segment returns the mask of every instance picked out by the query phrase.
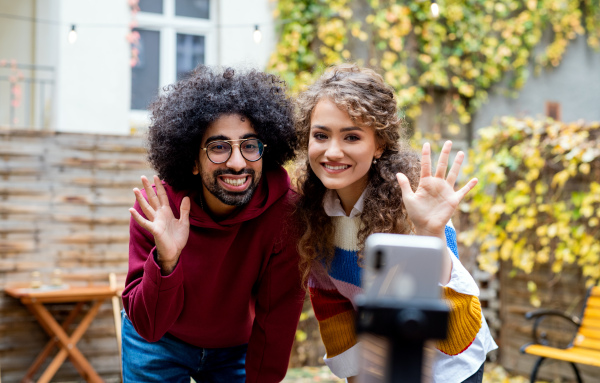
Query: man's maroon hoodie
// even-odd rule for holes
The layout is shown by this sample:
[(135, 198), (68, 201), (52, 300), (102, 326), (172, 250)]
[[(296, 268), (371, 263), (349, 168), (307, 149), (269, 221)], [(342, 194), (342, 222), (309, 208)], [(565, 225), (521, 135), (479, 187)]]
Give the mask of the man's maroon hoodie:
[[(182, 251), (177, 265), (170, 275), (163, 277), (153, 255), (155, 246), (153, 236), (131, 219), (130, 226), (129, 267), (123, 298), (125, 310), (137, 332), (149, 342), (157, 341), (167, 333), (196, 346), (206, 348), (230, 347), (248, 343), (246, 363), (247, 382), (280, 382), (285, 375), (304, 296), (299, 275), (296, 231), (290, 216), (293, 206), (294, 192), (290, 190), (288, 176), (283, 168), (264, 172), (262, 178), (250, 202), (224, 220), (216, 222), (191, 198), (190, 233), (187, 244)], [(176, 192), (165, 184), (173, 214), (178, 218), (181, 201), (189, 192)], [(133, 207), (143, 215), (137, 201)]]

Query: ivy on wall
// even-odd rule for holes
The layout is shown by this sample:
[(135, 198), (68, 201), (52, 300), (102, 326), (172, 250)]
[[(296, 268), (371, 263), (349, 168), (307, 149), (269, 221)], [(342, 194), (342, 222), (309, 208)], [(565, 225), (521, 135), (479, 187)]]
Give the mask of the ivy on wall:
[[(477, 176), (483, 186), (475, 189), (468, 194), (460, 208), (474, 225), (473, 229), (461, 233), (459, 239), (468, 246), (475, 244), (479, 247), (479, 268), (493, 273), (497, 271), (499, 260), (511, 260), (515, 269), (530, 273), (536, 264), (550, 264), (554, 273), (559, 274), (564, 264), (579, 264), (588, 285), (600, 282), (600, 123), (586, 125), (582, 122), (567, 124), (550, 120), (540, 121), (504, 117), (498, 124), (478, 130), (480, 137), (475, 143), (469, 155), (469, 164), (464, 170), (468, 177)], [(531, 281), (529, 288), (534, 293), (536, 288)]]
[[(281, 22), (280, 39), (269, 63), (269, 70), (282, 76), (290, 85), (293, 91), (298, 91), (314, 81), (324, 67), (346, 61), (351, 61), (377, 68), (384, 74), (386, 81), (396, 89), (400, 109), (412, 120), (420, 115), (423, 102), (433, 102), (433, 91), (440, 90), (449, 93), (451, 101), (442, 112), (449, 117), (449, 132), (458, 133), (461, 124), (469, 123), (472, 115), (487, 99), (489, 89), (510, 72), (511, 88), (517, 90), (523, 86), (529, 74), (529, 63), (533, 61), (537, 69), (547, 66), (558, 66), (569, 43), (579, 35), (585, 35), (589, 46), (600, 50), (600, 3), (595, 0), (439, 0), (440, 16), (436, 19), (430, 13), (430, 0), (393, 1), (387, 0), (279, 0), (274, 14)], [(536, 50), (546, 33), (549, 43), (545, 48)]]

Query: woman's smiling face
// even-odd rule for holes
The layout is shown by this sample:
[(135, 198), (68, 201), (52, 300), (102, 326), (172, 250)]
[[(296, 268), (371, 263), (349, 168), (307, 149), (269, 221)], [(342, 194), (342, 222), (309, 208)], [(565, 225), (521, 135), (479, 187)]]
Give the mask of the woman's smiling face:
[(325, 97), (316, 104), (311, 116), (311, 126), (308, 147), (308, 153), (310, 165), (313, 171), (327, 189), (336, 190), (343, 200), (343, 195), (359, 197), (366, 186), (368, 181), (368, 173), (374, 158), (379, 158), (382, 152), (377, 142), (374, 129), (367, 126), (360, 126), (357, 122), (353, 121), (347, 112), (338, 108), (336, 104)]

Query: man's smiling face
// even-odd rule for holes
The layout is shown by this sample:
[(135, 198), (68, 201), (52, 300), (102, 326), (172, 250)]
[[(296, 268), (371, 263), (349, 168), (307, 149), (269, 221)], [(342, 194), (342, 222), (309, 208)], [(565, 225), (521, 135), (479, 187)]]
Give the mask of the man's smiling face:
[[(232, 142), (232, 150), (231, 155), (227, 161), (217, 164), (210, 161), (206, 150), (200, 150), (199, 158), (193, 174), (201, 174), (203, 185), (203, 194), (209, 208), (213, 213), (230, 212), (237, 206), (241, 206), (249, 202), (260, 180), (262, 173), (262, 158), (255, 162), (247, 161), (241, 154), (239, 142)], [(246, 117), (236, 114), (222, 116), (211, 124), (204, 133), (201, 144), (201, 148), (206, 148), (208, 144), (215, 141), (236, 140), (241, 140), (249, 138), (258, 138), (256, 132)]]

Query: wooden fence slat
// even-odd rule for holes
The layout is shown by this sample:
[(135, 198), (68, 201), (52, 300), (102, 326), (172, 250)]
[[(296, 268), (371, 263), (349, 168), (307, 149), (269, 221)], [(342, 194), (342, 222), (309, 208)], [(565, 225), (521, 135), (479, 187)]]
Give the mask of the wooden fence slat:
[(30, 241), (4, 241), (4, 240), (0, 242), (0, 253), (20, 253), (33, 250), (35, 249), (35, 244)]
[(48, 195), (50, 194), (48, 190), (49, 185), (44, 185), (39, 183), (35, 187), (29, 188), (20, 187), (16, 187), (8, 185), (0, 185), (0, 195), (7, 196), (29, 196)]
[(29, 176), (34, 175), (38, 175), (42, 174), (42, 170), (36, 167), (24, 166), (12, 166), (9, 168), (0, 168), (0, 176), (6, 177), (11, 176), (20, 176), (27, 175)]
[(59, 195), (55, 198), (53, 202), (57, 204), (75, 204), (84, 205), (89, 207), (104, 206), (116, 206), (131, 207), (133, 204), (132, 198), (129, 196), (125, 197), (125, 196), (117, 198), (100, 198), (88, 195), (74, 195)]
[(132, 189), (135, 187), (140, 187), (141, 181), (139, 181), (139, 178), (131, 180), (131, 178), (127, 179), (120, 180), (116, 179), (103, 179), (88, 177), (90, 178), (81, 177), (77, 177), (72, 179), (72, 184), (77, 185), (98, 188), (98, 187), (105, 188), (119, 188), (117, 189), (126, 188)]
[(49, 206), (39, 205), (29, 205), (19, 204), (19, 205), (7, 203), (0, 202), (0, 214), (32, 214), (39, 215), (45, 213), (49, 211)]
[(130, 220), (128, 216), (123, 218), (117, 217), (102, 217), (67, 215), (53, 215), (52, 218), (54, 221), (61, 222), (75, 223), (91, 225), (123, 225), (128, 224)]
[(90, 159), (76, 158), (65, 158), (58, 162), (52, 166), (75, 168), (80, 168), (89, 169), (93, 168), (109, 170), (117, 170), (146, 169), (148, 166), (146, 162), (141, 160), (122, 160), (120, 161), (110, 160)]
[(38, 156), (43, 155), (44, 151), (44, 145), (40, 143), (31, 144), (26, 142), (18, 141), (4, 141), (0, 146), (0, 156), (10, 156), (17, 157), (34, 156)]
[(60, 236), (57, 238), (57, 242), (68, 244), (89, 244), (100, 243), (104, 244), (119, 243), (128, 243), (129, 239), (129, 233), (105, 233), (89, 232), (87, 233), (76, 233), (64, 236)]

